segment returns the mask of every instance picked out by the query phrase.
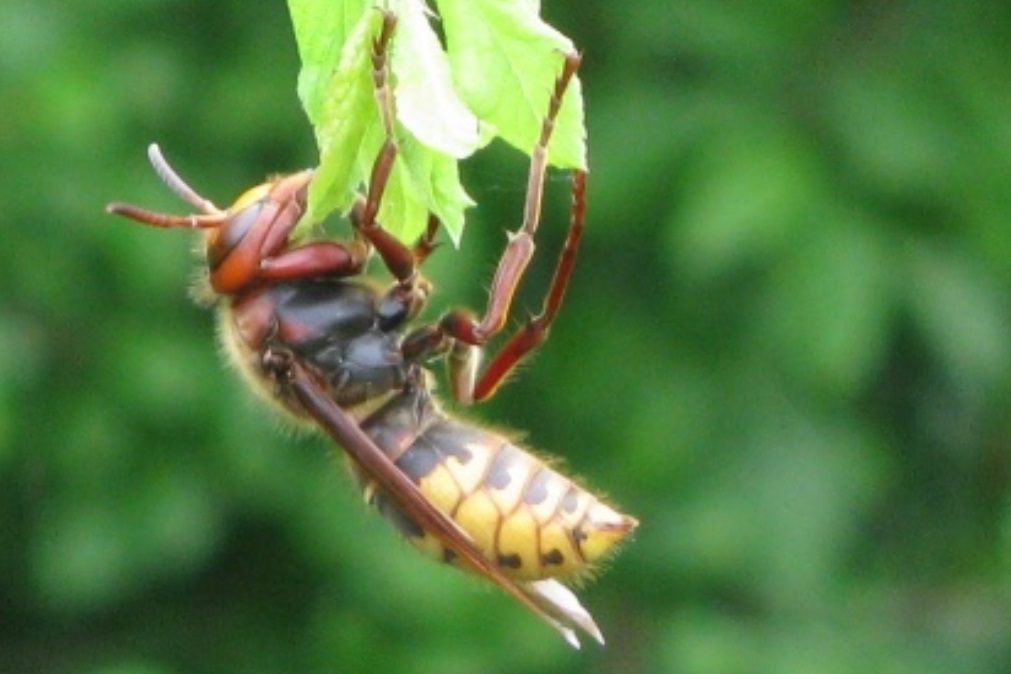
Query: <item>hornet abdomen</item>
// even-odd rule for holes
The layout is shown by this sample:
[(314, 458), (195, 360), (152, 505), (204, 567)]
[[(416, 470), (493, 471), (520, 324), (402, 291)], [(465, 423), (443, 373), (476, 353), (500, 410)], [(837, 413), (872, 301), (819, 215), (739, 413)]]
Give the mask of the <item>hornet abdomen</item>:
[[(453, 419), (440, 411), (427, 391), (416, 387), (398, 394), (364, 421), (362, 427), (397, 467), (416, 483), (426, 498), (446, 513), (472, 538), (477, 548), (508, 575), (521, 581), (580, 575), (636, 526), (636, 520), (620, 513), (501, 434)], [(385, 494), (377, 491), (375, 483), (356, 471), (367, 501), (375, 505), (417, 547), (434, 558), (452, 562), (452, 553), (395, 506)]]

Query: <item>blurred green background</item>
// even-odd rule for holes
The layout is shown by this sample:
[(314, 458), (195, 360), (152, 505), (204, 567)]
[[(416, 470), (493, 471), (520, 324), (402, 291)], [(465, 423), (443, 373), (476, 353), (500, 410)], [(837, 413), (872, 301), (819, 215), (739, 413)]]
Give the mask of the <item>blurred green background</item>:
[[(311, 165), (315, 147), (294, 93), (298, 63), (284, 3), (81, 0), (72, 4), (15, 0), (0, 7), (0, 536), (0, 673), (157, 674), (231, 672), (437, 672), (934, 673), (1011, 671), (1011, 5), (945, 0), (909, 2), (640, 0), (626, 5), (590, 0), (545, 1), (544, 14), (583, 48), (592, 173), (588, 230), (567, 305), (545, 350), (497, 398), (472, 415), (526, 432), (529, 445), (552, 453), (643, 521), (640, 532), (583, 595), (610, 641), (577, 653), (499, 592), (417, 556), (360, 500), (324, 440), (282, 432), (218, 360), (212, 316), (188, 300), (191, 237), (132, 225), (103, 215), (103, 203), (120, 198), (161, 210), (184, 210), (148, 169), (143, 148), (155, 139), (190, 182), (222, 204), (267, 174)], [(465, 165), (465, 179), (481, 206), (472, 212), (461, 252), (441, 248), (428, 268), (440, 291), (432, 313), (452, 303), (479, 306), (507, 227), (516, 226), (523, 193), (523, 158), (494, 147)], [(534, 308), (566, 226), (566, 182), (553, 175), (539, 258), (520, 303)]]

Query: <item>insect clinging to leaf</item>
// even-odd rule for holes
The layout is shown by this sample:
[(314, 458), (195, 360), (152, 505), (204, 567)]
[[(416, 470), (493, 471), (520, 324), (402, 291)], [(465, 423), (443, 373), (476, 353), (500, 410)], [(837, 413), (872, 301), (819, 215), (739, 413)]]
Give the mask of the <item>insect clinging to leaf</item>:
[[(454, 418), (440, 409), (426, 364), (437, 358), (445, 359), (453, 398), (466, 405), (489, 398), (525, 356), (542, 344), (561, 306), (584, 226), (586, 174), (579, 169), (571, 173), (572, 200), (568, 233), (539, 313), (523, 323), (481, 367), (482, 349), (505, 328), (515, 292), (532, 257), (547, 164), (547, 147), (563, 96), (581, 61), (577, 54), (566, 55), (532, 152), (522, 223), (511, 235), (496, 269), (484, 311), (478, 316), (462, 309), (449, 310), (434, 322), (415, 325), (432, 289), (420, 269), (434, 247), (440, 222), (431, 215), (426, 232), (412, 245), (405, 245), (386, 231), (376, 218), (389, 174), (397, 157), (394, 104), (386, 57), (396, 22), (393, 14), (384, 13), (381, 31), (373, 42), (373, 79), (386, 137), (371, 169), (366, 190), (347, 214), (353, 236), (345, 241), (326, 239), (293, 240), (292, 233), (305, 210), (312, 169), (277, 177), (247, 191), (225, 210), (194, 191), (171, 167), (154, 144), (148, 151), (153, 168), (173, 191), (201, 212), (189, 215), (168, 215), (121, 203), (109, 204), (108, 211), (149, 225), (200, 229), (204, 234), (208, 284), (217, 299), (221, 339), (230, 358), (254, 389), (295, 417), (317, 423), (344, 449), (364, 494), (416, 546), (432, 556), (478, 574), (495, 583), (578, 646), (577, 628), (604, 642), (592, 617), (562, 580), (578, 577), (636, 527), (636, 522), (499, 433)], [(380, 291), (360, 276), (371, 254), (376, 253), (394, 279), (388, 288)]]

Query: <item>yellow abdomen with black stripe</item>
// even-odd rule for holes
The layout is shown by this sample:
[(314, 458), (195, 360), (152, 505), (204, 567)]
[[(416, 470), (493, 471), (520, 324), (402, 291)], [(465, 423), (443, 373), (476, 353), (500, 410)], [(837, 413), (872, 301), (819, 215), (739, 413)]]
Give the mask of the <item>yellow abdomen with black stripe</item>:
[[(453, 419), (440, 411), (426, 390), (400, 393), (362, 423), (362, 427), (400, 470), (413, 480), (425, 497), (452, 518), (469, 535), (486, 558), (516, 580), (531, 580), (579, 575), (629, 533), (637, 524), (634, 518), (623, 515), (501, 434)], [(380, 492), (373, 481), (358, 474), (367, 501), (375, 505), (414, 545), (433, 557), (452, 563), (454, 555), (433, 536), (427, 533)]]

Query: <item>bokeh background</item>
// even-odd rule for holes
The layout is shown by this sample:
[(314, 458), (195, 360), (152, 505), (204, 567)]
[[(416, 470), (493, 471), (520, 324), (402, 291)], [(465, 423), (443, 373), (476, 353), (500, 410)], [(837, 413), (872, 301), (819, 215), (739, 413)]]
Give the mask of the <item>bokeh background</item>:
[[(283, 432), (219, 362), (212, 317), (187, 298), (192, 242), (185, 233), (156, 231), (106, 217), (101, 206), (112, 199), (182, 210), (147, 167), (143, 148), (156, 139), (191, 182), (222, 204), (267, 174), (312, 164), (313, 140), (294, 93), (297, 58), (284, 3), (78, 0), (74, 4), (12, 0), (0, 11), (0, 671), (103, 674), (426, 672), (938, 673), (1011, 671), (1011, 5), (957, 0), (752, 2), (555, 0), (543, 3), (547, 18), (583, 46), (592, 167), (589, 224), (567, 306), (547, 347), (515, 381), (473, 415), (515, 429), (642, 519), (639, 535), (582, 594), (610, 640), (577, 653), (500, 593), (416, 555), (362, 504), (324, 439)], [(440, 249), (428, 269), (440, 292), (433, 313), (450, 304), (480, 304), (506, 228), (515, 226), (523, 194), (523, 159), (516, 151), (494, 147), (465, 165), (467, 186), (482, 205), (471, 213), (462, 250)], [(539, 258), (519, 304), (535, 307), (566, 223), (566, 177), (553, 175)]]

